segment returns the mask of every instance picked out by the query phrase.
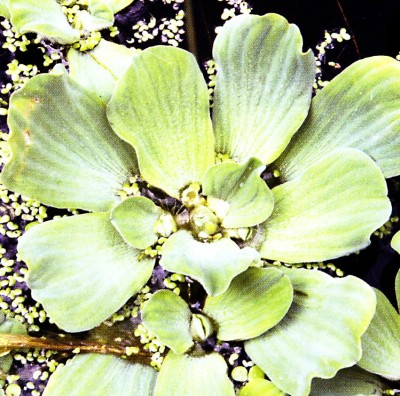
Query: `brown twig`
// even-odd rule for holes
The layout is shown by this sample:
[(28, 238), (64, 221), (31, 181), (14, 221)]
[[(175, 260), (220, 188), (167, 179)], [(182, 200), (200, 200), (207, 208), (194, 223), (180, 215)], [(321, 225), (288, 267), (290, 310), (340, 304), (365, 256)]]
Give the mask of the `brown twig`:
[(188, 49), (197, 59), (198, 55), (196, 31), (194, 16), (192, 0), (184, 0), (184, 8), (186, 23), (186, 29)]
[[(60, 351), (73, 351), (77, 349), (83, 352), (87, 352), (103, 354), (111, 354), (119, 356), (127, 355), (126, 347), (117, 345), (111, 345), (101, 344), (89, 341), (77, 340), (55, 340), (43, 337), (33, 337), (24, 335), (8, 334), (0, 334), (0, 353), (8, 352), (17, 349), (36, 348), (40, 349)], [(149, 363), (151, 356), (147, 352), (140, 351), (128, 357), (131, 359), (143, 363)]]
[(346, 25), (349, 30), (352, 40), (353, 43), (358, 57), (361, 58), (361, 55), (357, 41), (353, 32), (350, 25), (343, 8), (341, 4), (340, 0), (336, 0), (338, 7)]

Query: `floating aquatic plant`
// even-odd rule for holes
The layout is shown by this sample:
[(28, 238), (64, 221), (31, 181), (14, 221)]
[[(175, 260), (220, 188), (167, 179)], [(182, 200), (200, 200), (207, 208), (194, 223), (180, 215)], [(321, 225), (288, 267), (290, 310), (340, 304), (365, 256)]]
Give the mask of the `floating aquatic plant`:
[(78, 44), (81, 39), (90, 38), (89, 45), (82, 46), (81, 50), (92, 49), (97, 43), (99, 38), (96, 34), (91, 36), (91, 33), (113, 26), (114, 22), (114, 14), (123, 9), (133, 2), (133, 0), (82, 0), (72, 1), (40, 0), (40, 2), (33, 0), (0, 0), (0, 16), (7, 17), (20, 34), (31, 32), (36, 33), (60, 44)]
[[(141, 311), (144, 325), (170, 349), (157, 375), (155, 369), (114, 357), (92, 354), (76, 356), (52, 376), (44, 395), (71, 394), (77, 386), (80, 392), (105, 388), (109, 394), (176, 395), (234, 394), (234, 386), (227, 374), (227, 364), (218, 350), (219, 342), (244, 341), (245, 352), (269, 376), (243, 388), (242, 395), (256, 395), (259, 389), (268, 389), (276, 394), (309, 395), (313, 378), (331, 378), (361, 360), (364, 335), (374, 315), (376, 302), (374, 290), (356, 277), (333, 278), (323, 272), (283, 267), (271, 268), (270, 260), (292, 264), (328, 260), (356, 252), (370, 244), (370, 235), (390, 218), (391, 207), (384, 178), (400, 174), (399, 139), (400, 65), (388, 57), (375, 57), (358, 61), (343, 72), (311, 100), (315, 70), (312, 52), (303, 53), (300, 32), (279, 15), (240, 16), (225, 24), (215, 42), (213, 52), (217, 67), (216, 85), (210, 117), (209, 93), (200, 70), (192, 54), (178, 48), (155, 46), (138, 54), (103, 40), (95, 50), (84, 55), (71, 48), (68, 57), (70, 73), (62, 68), (32, 78), (11, 97), (9, 112), (11, 158), (1, 174), (4, 186), (55, 208), (73, 208), (88, 212), (34, 226), (20, 238), (18, 252), (29, 268), (27, 282), (36, 301), (41, 302), (52, 320), (62, 329), (71, 332), (87, 331), (99, 325), (142, 289), (152, 275), (156, 263), (202, 285), (204, 299), (193, 304), (170, 291), (156, 291)], [(70, 380), (81, 371), (91, 371), (80, 384)], [(370, 374), (353, 369), (362, 386)], [(366, 370), (377, 372), (366, 364), (360, 363)], [(122, 190), (129, 184), (130, 197)]]

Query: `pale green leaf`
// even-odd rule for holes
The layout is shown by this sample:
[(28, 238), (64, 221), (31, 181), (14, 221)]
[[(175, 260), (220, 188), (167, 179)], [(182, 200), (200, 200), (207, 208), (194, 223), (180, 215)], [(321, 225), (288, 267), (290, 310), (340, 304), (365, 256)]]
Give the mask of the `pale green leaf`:
[(362, 338), (362, 348), (363, 352), (362, 357), (358, 364), (364, 369), (391, 380), (400, 380), (400, 316), (383, 293), (376, 289), (377, 302), (376, 313), (370, 325)]
[(214, 163), (214, 149), (212, 128), (209, 113), (209, 106), (207, 86), (194, 57), (189, 53), (181, 49), (163, 46), (157, 46), (145, 50), (139, 55), (133, 58), (132, 64), (124, 75), (117, 83), (115, 92), (109, 104), (108, 114), (111, 124), (120, 137), (133, 145), (137, 152), (141, 173), (147, 182), (162, 189), (172, 196), (178, 197), (180, 190), (192, 182), (201, 182), (206, 169)]
[[(17, 319), (13, 318), (6, 317), (2, 311), (0, 311), (0, 333), (9, 334), (27, 334), (27, 332), (25, 326), (20, 322)], [(3, 347), (4, 346), (0, 341), (0, 345)], [(0, 338), (1, 340), (1, 335)]]
[[(3, 383), (3, 379), (2, 375), (10, 370), (13, 362), (13, 358), (11, 354), (6, 349), (8, 344), (7, 339), (7, 335), (11, 334), (20, 335), (18, 334), (26, 335), (27, 331), (24, 325), (16, 319), (12, 318), (6, 317), (2, 311), (0, 311), (0, 350), (1, 348), (0, 357), (0, 387)], [(6, 338), (4, 339), (1, 334), (5, 334)]]
[(32, 32), (42, 35), (61, 44), (71, 44), (79, 40), (80, 34), (78, 30), (72, 28), (63, 12), (60, 4), (54, 0), (13, 0), (9, 2), (9, 8), (11, 16), (11, 23), (18, 31), (21, 34)]
[[(245, 164), (227, 163), (218, 164), (208, 169), (205, 175), (203, 183), (203, 194), (210, 198), (215, 198), (227, 202), (229, 206), (227, 211), (222, 218), (222, 227), (229, 228), (250, 227), (259, 224), (267, 219), (271, 214), (273, 207), (273, 194), (264, 181), (259, 176), (265, 167), (257, 158), (250, 158)], [(209, 207), (213, 203), (209, 201)]]
[(293, 135), (303, 122), (308, 112), (311, 98), (311, 90), (315, 75), (315, 62), (312, 52), (302, 53), (302, 39), (297, 26), (289, 24), (285, 18), (276, 14), (268, 14), (264, 16), (248, 15), (239, 16), (226, 23), (215, 40), (213, 54), (217, 64), (217, 75), (214, 99), (213, 117), (216, 139), (216, 151), (228, 154), (237, 161), (244, 161), (251, 157), (257, 157), (265, 163), (270, 163), (277, 158), (287, 145)]
[(111, 216), (111, 221), (126, 242), (139, 249), (145, 249), (157, 242), (158, 236), (155, 230), (155, 225), (157, 221), (164, 212), (161, 208), (157, 207), (151, 200), (145, 197), (129, 197), (112, 209)]
[(262, 269), (260, 268), (251, 268), (236, 277), (232, 282), (227, 291), (216, 297), (208, 296), (205, 303), (204, 312), (218, 324), (217, 338), (225, 341), (250, 339), (258, 336), (274, 326), (285, 316), (293, 300), (293, 290), (289, 278), (277, 269), (273, 268)]
[(392, 248), (398, 252), (399, 254), (400, 252), (400, 231), (398, 231), (393, 237), (391, 243)]
[(374, 314), (376, 301), (374, 292), (368, 285), (356, 277), (350, 276), (343, 278), (333, 278), (326, 274), (316, 270), (294, 269), (282, 269), (291, 281), (294, 289), (294, 301), (287, 314), (279, 324), (259, 337), (245, 342), (245, 349), (252, 360), (266, 373), (273, 383), (285, 392), (293, 396), (305, 396), (309, 394), (312, 379), (316, 377), (323, 378), (331, 378), (341, 369), (355, 364), (361, 358), (361, 337), (367, 328)]
[(114, 90), (116, 81), (123, 75), (131, 61), (134, 51), (122, 45), (119, 45), (102, 39), (98, 45), (92, 50), (88, 52), (82, 52), (71, 48), (67, 56), (71, 78), (89, 90), (97, 94), (104, 102), (108, 102), (111, 97)]
[(85, 10), (78, 12), (78, 16), (82, 25), (83, 29), (89, 31), (94, 31), (103, 29), (112, 26), (114, 22), (114, 15), (113, 11), (107, 3), (103, 0), (89, 0), (88, 4), (90, 13)]
[(316, 95), (312, 102), (310, 114), (298, 133), (294, 137), (285, 153), (279, 158), (276, 165), (286, 180), (295, 178), (307, 168), (316, 162), (333, 149), (339, 147), (352, 147), (362, 150), (377, 162), (386, 177), (390, 177), (400, 174), (400, 158), (398, 154), (400, 149), (400, 65), (398, 61), (389, 57), (377, 56), (364, 59), (354, 63), (332, 81)]
[(29, 229), (20, 239), (18, 249), (21, 259), (27, 263), (29, 269), (27, 282), (32, 291), (33, 298), (42, 303), (47, 313), (59, 327), (71, 333), (90, 329), (98, 325), (119, 309), (126, 301), (140, 290), (151, 276), (155, 260), (144, 257), (139, 260), (140, 252), (125, 243), (110, 221), (108, 213), (93, 213), (64, 218), (47, 222)]
[(0, 389), (3, 389), (7, 377), (6, 375), (12, 366), (13, 361), (13, 357), (9, 354), (5, 355), (0, 357)]
[(223, 357), (216, 353), (200, 356), (178, 355), (170, 351), (164, 361), (157, 379), (155, 392), (154, 396), (172, 396), (183, 395), (209, 396), (213, 395), (217, 396), (235, 396), (233, 385), (228, 378), (227, 373), (227, 366)]
[(360, 369), (356, 366), (348, 368), (339, 371), (333, 379), (321, 379), (317, 378), (313, 380), (310, 396), (372, 396), (377, 395), (381, 396), (385, 394), (383, 391), (388, 388), (379, 377)]
[(81, 10), (77, 12), (76, 18), (79, 24), (83, 30), (90, 32), (96, 31), (104, 29), (113, 25), (114, 20), (114, 16), (111, 10), (108, 6), (104, 5), (101, 7), (104, 8), (97, 11), (98, 18), (85, 10)]
[(193, 345), (193, 341), (191, 336), (190, 329), (191, 312), (186, 302), (176, 294), (169, 290), (160, 290), (152, 295), (142, 310), (142, 317), (144, 325), (155, 335), (156, 335), (161, 342), (166, 345), (176, 353), (181, 354), (187, 351)]
[(208, 243), (195, 240), (189, 232), (182, 230), (174, 234), (163, 244), (162, 255), (160, 263), (166, 270), (182, 274), (187, 275), (200, 282), (208, 294), (213, 296), (218, 295), (226, 291), (233, 278), (237, 275), (244, 271), (251, 265), (258, 262), (260, 258), (258, 252), (251, 248), (247, 247), (240, 249), (238, 245), (228, 238), (224, 238)]
[(75, 396), (97, 396), (101, 395), (108, 396), (126, 396), (153, 396), (153, 392), (157, 376), (157, 372), (152, 368), (139, 364), (133, 364), (112, 355), (86, 354), (82, 354), (74, 357), (65, 364), (59, 365), (56, 370), (51, 376), (49, 381), (43, 393), (43, 396), (58, 396), (62, 395)]
[(395, 280), (395, 290), (397, 306), (398, 310), (400, 310), (400, 270), (399, 270), (396, 275)]
[(265, 379), (260, 378), (256, 378), (248, 382), (239, 392), (239, 396), (284, 396), (285, 394), (271, 382)]
[(133, 148), (119, 139), (110, 127), (106, 117), (104, 104), (95, 94), (85, 90), (65, 74), (42, 74), (32, 78), (19, 90), (14, 93), (11, 98), (8, 119), (11, 132), (9, 142), (12, 154), (11, 161), (6, 165), (2, 174), (2, 181), (7, 188), (51, 206), (65, 208), (76, 208), (95, 211), (108, 211), (120, 200), (117, 194), (126, 180), (137, 172), (135, 152)]
[(0, 0), (0, 16), (1, 16), (7, 19), (10, 19), (11, 17), (9, 9), (9, 0)]
[(321, 261), (338, 257), (355, 252), (369, 245), (371, 233), (386, 222), (391, 212), (391, 205), (387, 195), (387, 188), (385, 180), (379, 167), (365, 154), (355, 149), (335, 149), (293, 180), (276, 187), (272, 190), (275, 198), (275, 204), (273, 214), (264, 224), (266, 232), (265, 239), (260, 251), (264, 258), (292, 263), (298, 262)]

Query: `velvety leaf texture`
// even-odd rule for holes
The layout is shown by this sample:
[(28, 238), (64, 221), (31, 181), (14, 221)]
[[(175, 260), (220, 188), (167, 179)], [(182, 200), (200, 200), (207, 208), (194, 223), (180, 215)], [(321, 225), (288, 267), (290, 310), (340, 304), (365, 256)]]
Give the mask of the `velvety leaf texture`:
[(276, 159), (284, 149), (307, 115), (311, 98), (311, 89), (315, 74), (315, 62), (312, 52), (302, 53), (302, 37), (296, 25), (289, 24), (285, 18), (276, 14), (268, 14), (263, 16), (249, 15), (241, 15), (226, 23), (216, 38), (213, 49), (213, 55), (217, 65), (217, 75), (214, 99), (213, 117), (216, 139), (216, 151), (228, 154), (238, 161), (243, 161), (256, 156), (266, 164)]
[(279, 158), (276, 164), (285, 180), (293, 179), (332, 150), (339, 147), (352, 147), (363, 151), (376, 161), (386, 177), (392, 177), (400, 174), (400, 114), (400, 65), (398, 61), (392, 58), (380, 56), (363, 59), (354, 63), (341, 73), (316, 95), (312, 102), (311, 109), (307, 119), (299, 131), (294, 137), (285, 153)]
[(358, 150), (346, 148), (332, 151), (298, 177), (272, 189), (275, 200), (274, 210), (271, 216), (264, 224), (266, 235), (259, 253), (265, 258), (290, 263), (328, 260), (355, 252), (370, 244), (370, 234), (387, 221), (391, 213), (391, 204), (387, 196), (387, 186), (381, 171), (375, 163), (365, 154)]
[(94, 211), (106, 211), (119, 202), (118, 192), (128, 178), (137, 172), (136, 163), (136, 156), (133, 148), (118, 138), (110, 127), (106, 117), (104, 104), (96, 95), (86, 90), (73, 81), (65, 74), (42, 74), (32, 78), (19, 90), (11, 96), (8, 120), (11, 132), (9, 140), (12, 154), (11, 160), (5, 167), (2, 173), (2, 182), (7, 188), (51, 206), (65, 208), (76, 208)]
[(112, 126), (121, 138), (132, 144), (137, 151), (141, 174), (151, 184), (162, 189), (172, 196), (179, 197), (179, 191), (192, 182), (201, 182), (205, 171), (209, 166), (214, 164), (214, 141), (209, 113), (209, 106), (207, 86), (195, 59), (189, 52), (177, 48), (162, 46), (156, 46), (145, 50), (139, 55), (133, 58), (132, 64), (124, 75), (118, 82), (113, 96), (109, 104), (108, 117)]
[(84, 354), (76, 356), (64, 365), (59, 365), (55, 373), (51, 375), (49, 382), (44, 391), (43, 396), (58, 396), (62, 395), (75, 396), (121, 395), (131, 396), (135, 395), (146, 396), (152, 396), (157, 375), (157, 373), (152, 367), (129, 363), (122, 359), (111, 355)]
[(33, 227), (20, 238), (18, 249), (21, 259), (27, 263), (29, 270), (27, 281), (34, 299), (42, 303), (47, 313), (59, 327), (70, 332), (85, 331), (98, 325), (119, 309), (126, 301), (140, 290), (151, 276), (155, 259), (143, 258), (139, 261), (140, 251), (126, 244), (109, 220), (109, 213), (93, 213), (54, 220)]
[(328, 275), (316, 270), (294, 269), (283, 270), (291, 281), (294, 289), (294, 301), (286, 316), (279, 324), (259, 337), (245, 342), (246, 351), (253, 361), (266, 373), (273, 383), (285, 392), (293, 396), (307, 396), (310, 391), (312, 378), (331, 378), (341, 369), (355, 364), (361, 358), (361, 336), (367, 328), (374, 314), (376, 301), (374, 292), (366, 283), (352, 276), (344, 278), (332, 278)]

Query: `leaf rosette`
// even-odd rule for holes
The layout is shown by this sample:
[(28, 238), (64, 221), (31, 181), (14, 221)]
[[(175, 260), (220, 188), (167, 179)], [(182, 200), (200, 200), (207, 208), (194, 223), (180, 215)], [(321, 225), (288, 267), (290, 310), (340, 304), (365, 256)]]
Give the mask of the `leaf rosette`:
[[(313, 377), (330, 378), (340, 369), (356, 363), (360, 356), (361, 336), (374, 314), (375, 300), (371, 289), (353, 278), (335, 282), (350, 308), (331, 320), (332, 301), (317, 284), (332, 285), (324, 275), (292, 270), (277, 277), (288, 286), (274, 287), (274, 274), (254, 275), (261, 259), (290, 263), (323, 261), (347, 255), (368, 246), (371, 233), (387, 221), (391, 211), (385, 179), (400, 174), (400, 120), (400, 64), (388, 57), (374, 57), (355, 62), (312, 99), (315, 64), (313, 53), (302, 51), (302, 38), (297, 28), (275, 13), (262, 16), (242, 15), (226, 23), (214, 43), (213, 53), (218, 69), (211, 117), (207, 84), (193, 55), (179, 48), (156, 46), (135, 54), (103, 40), (93, 53), (79, 54), (72, 49), (68, 56), (72, 73), (62, 70), (34, 77), (11, 97), (9, 115), (11, 159), (2, 172), (4, 186), (53, 207), (81, 209), (90, 213), (50, 221), (32, 228), (19, 240), (19, 254), (29, 267), (27, 282), (35, 299), (40, 302), (57, 325), (71, 333), (91, 329), (104, 321), (147, 283), (157, 260), (166, 270), (189, 276), (201, 284), (208, 295), (203, 313), (217, 326), (216, 335), (222, 340), (249, 340), (245, 349), (282, 390), (294, 395), (307, 395)], [(318, 333), (318, 312), (333, 326), (351, 323), (351, 315), (357, 312), (359, 325), (352, 323), (343, 342), (334, 336), (317, 334), (325, 348), (337, 342), (341, 352), (328, 354), (334, 363), (327, 369), (317, 369), (307, 361), (323, 359), (318, 351), (294, 362), (297, 383), (285, 383), (275, 370), (282, 366), (259, 357), (257, 352), (270, 347), (278, 354), (291, 352), (281, 346), (283, 336), (297, 343), (297, 324), (307, 321), (313, 334)], [(221, 376), (214, 385), (226, 390), (225, 367), (217, 355), (198, 357), (185, 354), (196, 342), (191, 331), (192, 312), (177, 296), (171, 299), (170, 327), (183, 337), (176, 341), (170, 330), (160, 327), (159, 336), (172, 350), (167, 358), (165, 372), (191, 371), (210, 365)], [(159, 315), (150, 315), (145, 320), (157, 331)], [(267, 316), (258, 305), (265, 297), (265, 305), (272, 304)], [(280, 320), (290, 322), (285, 335), (281, 334)], [(122, 190), (131, 182), (133, 194), (128, 198)], [(265, 175), (275, 180), (270, 186), (264, 180)], [(251, 287), (238, 292), (248, 280)], [(209, 393), (199, 385), (199, 394)], [(169, 374), (159, 376), (161, 384)], [(237, 299), (237, 308), (229, 309)], [(164, 199), (153, 199), (160, 193)], [(301, 308), (310, 305), (310, 312)]]

